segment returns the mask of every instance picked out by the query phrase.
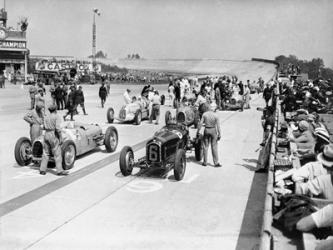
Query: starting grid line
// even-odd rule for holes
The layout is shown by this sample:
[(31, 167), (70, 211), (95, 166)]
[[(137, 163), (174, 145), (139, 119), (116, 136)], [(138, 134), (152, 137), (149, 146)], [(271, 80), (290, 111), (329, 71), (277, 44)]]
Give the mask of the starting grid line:
[[(0, 217), (1, 217), (18, 209), (51, 193), (80, 179), (114, 162), (119, 159), (120, 151), (114, 154), (96, 162), (88, 165), (81, 169), (65, 177), (60, 178), (50, 182), (28, 192), (0, 204)], [(147, 140), (134, 144), (133, 149), (134, 151), (138, 150), (144, 147), (147, 141)]]

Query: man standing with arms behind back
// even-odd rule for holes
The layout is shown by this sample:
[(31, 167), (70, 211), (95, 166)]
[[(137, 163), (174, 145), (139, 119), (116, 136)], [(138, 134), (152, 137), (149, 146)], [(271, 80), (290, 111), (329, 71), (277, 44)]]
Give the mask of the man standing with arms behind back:
[(221, 132), (218, 115), (211, 110), (209, 105), (205, 104), (206, 108), (207, 111), (203, 113), (201, 120), (198, 126), (197, 134), (199, 134), (202, 127), (204, 126), (203, 140), (204, 142), (204, 160), (202, 164), (203, 166), (207, 166), (207, 162), (208, 150), (209, 144), (211, 144), (212, 154), (215, 168), (216, 167), (221, 167), (221, 164), (219, 163), (218, 156), (218, 147), (217, 143), (221, 136)]

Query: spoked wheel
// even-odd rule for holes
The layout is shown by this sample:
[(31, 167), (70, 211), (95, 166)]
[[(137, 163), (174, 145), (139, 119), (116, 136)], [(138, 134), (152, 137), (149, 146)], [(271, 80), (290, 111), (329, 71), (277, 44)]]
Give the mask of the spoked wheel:
[(32, 144), (29, 138), (23, 137), (16, 141), (14, 153), (16, 162), (21, 166), (25, 166), (30, 164), (32, 160)]
[(182, 180), (185, 174), (186, 168), (186, 161), (185, 152), (183, 149), (179, 149), (176, 153), (174, 168), (174, 175), (176, 180), (178, 181)]
[(66, 170), (71, 169), (74, 165), (74, 164), (76, 157), (76, 149), (75, 145), (73, 141), (69, 140), (70, 141), (65, 141), (63, 145), (62, 146), (62, 165), (64, 170)]
[(108, 123), (113, 123), (114, 119), (114, 109), (113, 108), (109, 108), (107, 111), (107, 117)]
[(105, 135), (104, 141), (105, 147), (108, 153), (109, 152), (114, 152), (116, 150), (118, 143), (118, 133), (116, 128), (112, 126), (111, 126), (107, 128)]
[(128, 146), (126, 146), (121, 150), (120, 154), (119, 161), (121, 173), (125, 176), (127, 176), (131, 174), (133, 169), (134, 163), (134, 154), (132, 148)]

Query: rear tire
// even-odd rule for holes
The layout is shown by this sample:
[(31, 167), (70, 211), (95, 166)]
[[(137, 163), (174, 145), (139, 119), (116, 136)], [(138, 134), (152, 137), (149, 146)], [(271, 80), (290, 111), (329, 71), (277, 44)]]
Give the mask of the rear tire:
[(109, 108), (107, 111), (107, 117), (108, 123), (113, 123), (114, 119), (114, 109), (113, 108)]
[(136, 114), (135, 115), (134, 121), (135, 125), (140, 125), (142, 120), (142, 114), (141, 110), (137, 110)]
[(174, 175), (176, 180), (178, 181), (182, 180), (185, 174), (186, 168), (186, 162), (185, 151), (182, 149), (178, 149), (180, 150), (177, 150), (175, 159), (174, 170)]
[(118, 143), (118, 134), (117, 129), (113, 126), (109, 126), (111, 127), (108, 127), (105, 133), (104, 141), (105, 147), (107, 152), (114, 152), (116, 150)]
[(25, 166), (30, 164), (32, 160), (32, 152), (31, 154), (32, 148), (32, 144), (29, 138), (25, 137), (20, 137), (22, 138), (19, 138), (15, 145), (14, 153), (16, 162), (21, 166)]
[(63, 169), (66, 170), (71, 169), (74, 165), (76, 157), (76, 148), (74, 142), (71, 140), (67, 140), (69, 141), (65, 141), (61, 147), (62, 163)]
[(134, 154), (132, 148), (129, 146), (125, 146), (121, 151), (120, 153), (119, 162), (121, 173), (125, 176), (127, 176), (131, 174), (133, 169), (134, 158)]
[(164, 105), (165, 103), (165, 95), (161, 95), (161, 105)]

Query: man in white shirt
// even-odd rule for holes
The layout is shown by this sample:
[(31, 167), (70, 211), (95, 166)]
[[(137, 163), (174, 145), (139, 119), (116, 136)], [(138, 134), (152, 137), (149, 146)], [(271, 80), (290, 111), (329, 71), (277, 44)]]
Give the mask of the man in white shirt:
[(131, 103), (131, 97), (129, 95), (130, 91), (131, 93), (130, 89), (127, 89), (124, 93), (123, 95), (124, 97), (125, 104), (127, 104)]

